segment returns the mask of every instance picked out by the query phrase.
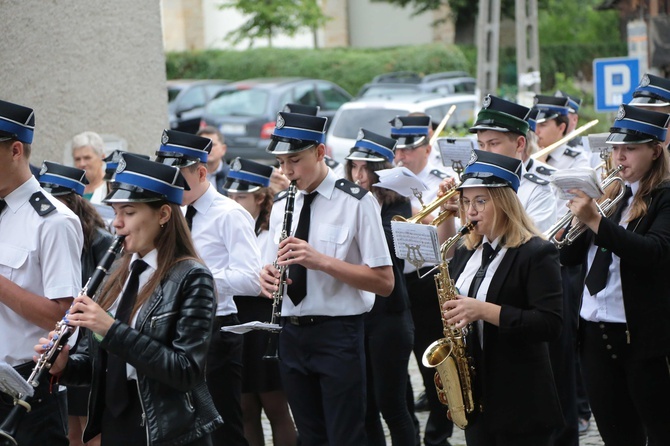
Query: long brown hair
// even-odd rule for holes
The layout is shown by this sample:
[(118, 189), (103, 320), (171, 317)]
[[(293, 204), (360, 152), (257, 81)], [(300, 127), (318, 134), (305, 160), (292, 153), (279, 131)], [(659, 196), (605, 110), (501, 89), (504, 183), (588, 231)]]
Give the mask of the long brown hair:
[[(153, 243), (158, 253), (158, 269), (151, 277), (147, 284), (141, 289), (131, 316), (135, 314), (138, 310), (149, 298), (153, 292), (167, 276), (171, 268), (180, 261), (191, 259), (201, 261), (196, 251), (185, 219), (178, 204), (161, 201), (145, 203), (157, 213), (165, 204), (171, 208), (171, 217), (160, 230)], [(118, 260), (114, 270), (102, 288), (98, 302), (103, 309), (108, 310), (113, 304), (121, 293), (129, 274), (129, 266), (132, 256), (129, 252), (125, 254)]]
[[(536, 227), (531, 219), (526, 212), (513, 189), (506, 187), (492, 187), (487, 189), (491, 197), (491, 203), (494, 207), (493, 224), (492, 226), (499, 229), (500, 235), (499, 243), (506, 248), (515, 248), (525, 243), (533, 237), (538, 236), (543, 237), (541, 233)], [(481, 243), (483, 236), (472, 232), (465, 237), (465, 246), (469, 249), (474, 249)], [(467, 221), (467, 216), (463, 208), (459, 212), (461, 221)]]
[(269, 221), (273, 203), (273, 194), (269, 187), (262, 187), (253, 193), (254, 201), (258, 201), (262, 196), (262, 200), (260, 203), (260, 211), (255, 224), (255, 232), (257, 235), (261, 232), (269, 229)]
[[(377, 199), (380, 205), (389, 204), (400, 202), (408, 201), (408, 199), (392, 190), (380, 187), (373, 187), (372, 185), (379, 182), (379, 177), (376, 172), (383, 169), (389, 169), (393, 167), (389, 161), (377, 162), (366, 161), (364, 166), (368, 174), (370, 187), (370, 191)], [(352, 172), (353, 164), (351, 160), (347, 160), (345, 167), (345, 179), (352, 181)]]
[(90, 247), (94, 239), (98, 229), (106, 229), (105, 223), (91, 203), (72, 191), (71, 193), (55, 197), (60, 200), (71, 210), (75, 213), (80, 220), (82, 227), (84, 238), (83, 250), (87, 251)]
[[(661, 142), (656, 141), (652, 141), (647, 143), (639, 144), (640, 146), (646, 146), (654, 150), (659, 150), (660, 154), (653, 162), (650, 169), (644, 174), (639, 183), (639, 188), (633, 199), (630, 210), (628, 214), (626, 222), (629, 222), (646, 215), (648, 208), (648, 201), (647, 199), (654, 189), (663, 183), (670, 181), (670, 159), (667, 151)], [(620, 189), (617, 183), (617, 187), (609, 187), (605, 192), (604, 198), (612, 198), (619, 193)], [(610, 158), (613, 166), (615, 166), (614, 159)], [(613, 158), (613, 151), (609, 156)]]

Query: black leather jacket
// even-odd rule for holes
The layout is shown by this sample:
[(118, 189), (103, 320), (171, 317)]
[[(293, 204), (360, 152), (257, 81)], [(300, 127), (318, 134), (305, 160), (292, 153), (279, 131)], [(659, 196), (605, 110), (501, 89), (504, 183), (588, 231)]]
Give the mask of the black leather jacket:
[(84, 442), (101, 432), (101, 420), (105, 402), (104, 389), (107, 351), (113, 353), (124, 359), (137, 370), (139, 392), (146, 424), (148, 444), (155, 446), (179, 445), (191, 442), (214, 430), (223, 423), (214, 406), (205, 381), (205, 364), (213, 327), (216, 304), (213, 276), (206, 267), (194, 260), (185, 260), (176, 264), (162, 283), (142, 307), (137, 318), (136, 329), (116, 320), (102, 341), (97, 340), (90, 332), (76, 354), (71, 355), (61, 378), (62, 383), (68, 385), (91, 385), (88, 410), (89, 418), (84, 434)]
[(105, 229), (97, 228), (95, 235), (88, 250), (83, 250), (81, 255), (82, 269), (82, 286), (86, 283), (95, 270), (97, 266), (102, 259), (107, 250), (111, 244), (114, 237), (107, 231)]

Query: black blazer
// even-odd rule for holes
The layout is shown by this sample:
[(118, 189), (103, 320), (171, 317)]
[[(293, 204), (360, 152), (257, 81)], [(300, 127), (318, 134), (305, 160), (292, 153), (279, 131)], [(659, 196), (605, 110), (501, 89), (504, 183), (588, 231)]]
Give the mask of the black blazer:
[[(478, 356), (474, 358), (476, 371), (475, 384), (480, 394), (479, 399), (483, 407), (483, 420), (489, 432), (496, 433), (508, 432), (519, 433), (562, 426), (563, 420), (558, 396), (549, 359), (548, 342), (559, 337), (562, 324), (562, 289), (558, 252), (552, 244), (536, 236), (519, 247), (508, 249), (494, 274), (487, 293), (487, 301), (501, 306), (500, 327), (484, 322), (483, 327), (483, 352), (475, 346), (474, 350)], [(473, 253), (464, 247), (459, 247), (449, 265), (451, 277), (456, 281)], [(475, 342), (471, 331), (467, 339), (471, 345)]]
[(653, 191), (646, 199), (648, 206), (646, 215), (632, 221), (624, 228), (608, 219), (601, 219), (597, 236), (589, 229), (571, 245), (561, 249), (560, 254), (561, 263), (567, 265), (586, 263), (590, 243), (609, 249), (620, 258), (620, 269), (623, 298), (632, 358), (637, 359), (664, 356), (670, 352), (670, 278), (668, 267), (670, 260), (670, 184), (664, 184)]

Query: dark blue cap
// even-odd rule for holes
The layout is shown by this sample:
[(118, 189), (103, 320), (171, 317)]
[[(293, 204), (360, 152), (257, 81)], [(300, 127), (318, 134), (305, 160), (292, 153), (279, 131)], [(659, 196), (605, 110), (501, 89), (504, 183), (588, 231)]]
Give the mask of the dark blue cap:
[(178, 167), (185, 167), (199, 162), (206, 163), (207, 159), (212, 147), (212, 143), (211, 139), (184, 132), (173, 130), (164, 130), (162, 136), (160, 149), (156, 152), (156, 161), (163, 164), (172, 165)]
[(127, 152), (122, 150), (116, 149), (105, 158), (102, 160), (106, 163), (104, 180), (108, 181), (112, 180), (118, 166), (120, 160), (123, 153), (134, 156), (148, 160), (151, 158), (147, 155)]
[(518, 159), (505, 156), (490, 152), (486, 152), (479, 150), (473, 150), (470, 161), (461, 175), (461, 184), (457, 189), (477, 187), (510, 187), (517, 193), (520, 183), (520, 177), (522, 170), (522, 161)]
[(68, 194), (73, 192), (81, 196), (84, 195), (85, 185), (89, 183), (85, 176), (85, 170), (63, 165), (58, 163), (48, 161), (44, 161), (40, 173), (39, 182), (43, 189), (55, 196)]
[(484, 130), (491, 130), (501, 132), (511, 132), (520, 134), (526, 136), (528, 129), (528, 124), (525, 120), (531, 109), (523, 106), (488, 94), (483, 101), (482, 108), (478, 114), (477, 119), (474, 126), (468, 130), (472, 133)]
[(570, 95), (560, 90), (557, 90), (554, 96), (557, 97), (568, 98), (568, 105), (569, 113), (578, 113), (580, 107), (582, 103), (582, 99), (575, 96)]
[(31, 144), (33, 140), (35, 122), (34, 111), (30, 108), (0, 100), (0, 140), (10, 139), (13, 138), (27, 144)]
[(272, 167), (267, 165), (238, 157), (233, 160), (223, 188), (228, 192), (239, 193), (244, 192), (249, 193), (257, 191), (262, 187), (268, 187), (270, 183), (270, 179), (273, 171)]
[(319, 144), (323, 144), (325, 140), (325, 129), (328, 118), (297, 113), (279, 112), (277, 118), (275, 128), (271, 136), (271, 141), (266, 150), (275, 155), (283, 155), (297, 153)]
[(319, 106), (315, 106), (300, 104), (291, 103), (287, 103), (284, 107), (283, 112), (301, 114), (313, 116), (317, 116), (318, 112), (320, 108)]
[(629, 105), (622, 104), (619, 109), (618, 113), (606, 142), (610, 144), (638, 144), (654, 141), (665, 141), (667, 133), (667, 127), (670, 115), (640, 108)]
[(345, 157), (346, 160), (351, 160), (375, 162), (385, 162), (383, 161), (393, 162), (395, 149), (397, 142), (395, 139), (386, 137), (365, 129), (361, 128), (358, 133), (357, 139), (348, 156)]
[(670, 80), (650, 74), (645, 74), (642, 78), (640, 83), (633, 94), (633, 98), (629, 104), (636, 106), (657, 107), (670, 106)]
[(143, 159), (123, 152), (114, 179), (111, 185), (112, 190), (102, 202), (108, 203), (131, 202), (148, 202), (164, 200), (181, 206), (184, 190), (190, 190), (178, 167)]
[(536, 123), (541, 123), (555, 118), (561, 115), (566, 116), (569, 114), (569, 98), (565, 97), (550, 96), (544, 95), (536, 95), (534, 108), (538, 109), (538, 114), (536, 118)]
[(391, 133), (391, 137), (397, 140), (396, 149), (412, 149), (428, 143), (429, 128), (431, 127), (431, 118), (428, 116), (398, 116), (388, 122), (392, 125)]

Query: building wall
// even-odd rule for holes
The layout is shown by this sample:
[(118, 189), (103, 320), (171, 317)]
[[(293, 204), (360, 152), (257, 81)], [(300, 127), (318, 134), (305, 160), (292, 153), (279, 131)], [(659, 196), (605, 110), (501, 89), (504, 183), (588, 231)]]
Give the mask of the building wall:
[(382, 47), (419, 44), (429, 43), (433, 41), (433, 31), (431, 27), (433, 16), (430, 12), (413, 17), (411, 6), (401, 8), (388, 3), (368, 0), (348, 0), (349, 16), (349, 39), (351, 47)]
[(63, 162), (72, 161), (66, 148), (73, 135), (88, 130), (125, 139), (129, 150), (151, 154), (159, 143), (162, 130), (167, 125), (166, 80), (159, 3), (155, 2), (89, 0), (85, 1), (73, 0), (46, 1), (42, 0), (0, 0), (0, 6), (5, 25), (0, 43), (0, 59), (2, 63), (0, 98), (35, 108), (36, 124), (32, 162), (39, 165), (44, 159)]

